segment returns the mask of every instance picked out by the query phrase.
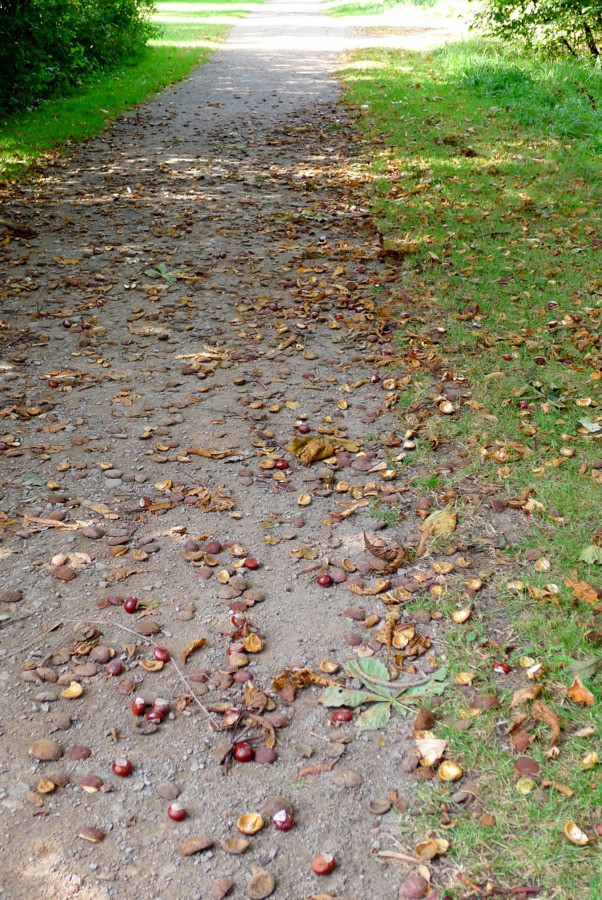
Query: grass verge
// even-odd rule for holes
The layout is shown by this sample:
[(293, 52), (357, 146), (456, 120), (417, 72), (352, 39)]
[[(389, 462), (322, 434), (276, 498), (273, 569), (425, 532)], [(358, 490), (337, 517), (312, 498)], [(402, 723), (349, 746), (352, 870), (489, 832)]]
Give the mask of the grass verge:
[(234, 20), (243, 16), (262, 0), (211, 0), (179, 0), (179, 2), (157, 2), (154, 20), (159, 28), (158, 36), (136, 57), (90, 81), (68, 96), (45, 101), (34, 109), (10, 117), (2, 121), (0, 129), (0, 179), (6, 180), (18, 177), (39, 160), (75, 141), (80, 141), (99, 133), (113, 120), (126, 110), (136, 106), (165, 87), (186, 77), (194, 67), (207, 59)]
[[(361, 51), (344, 72), (347, 101), (356, 108), (367, 146), (374, 148), (368, 179), (375, 226), (385, 259), (404, 270), (404, 294), (399, 296), (399, 348), (405, 366), (402, 420), (416, 433), (424, 486), (445, 502), (464, 504), (461, 515), (470, 516), (479, 502), (523, 510), (526, 522), (504, 554), (504, 567), (487, 575), (487, 590), (440, 597), (440, 609), (448, 620), (459, 605), (472, 608), (467, 624), (449, 626), (444, 646), (458, 689), (443, 701), (443, 724), (436, 728), (466, 772), (464, 781), (450, 789), (436, 778), (422, 786), (424, 833), (444, 834), (452, 846), (432, 877), (454, 897), (494, 896), (496, 889), (537, 888), (545, 898), (601, 898), (599, 835), (601, 830), (600, 765), (593, 756), (593, 736), (600, 733), (600, 669), (583, 677), (590, 694), (586, 702), (574, 702), (567, 690), (572, 681), (571, 661), (595, 657), (602, 662), (600, 488), (602, 484), (601, 329), (600, 151), (602, 147), (602, 77), (599, 71), (571, 61), (540, 61), (514, 54), (494, 43), (474, 39), (424, 54), (382, 49)], [(572, 846), (563, 833), (564, 824), (576, 821), (588, 836), (587, 846)], [(514, 766), (522, 754), (536, 765), (526, 782)], [(513, 692), (527, 686), (540, 694), (511, 707)], [(495, 694), (494, 709), (475, 709), (473, 699)], [(461, 469), (441, 460), (449, 448), (463, 456)], [(551, 723), (556, 720), (561, 730), (556, 746), (550, 747)], [(509, 675), (494, 671), (495, 661), (509, 665)], [(402, 842), (410, 833), (410, 819), (401, 823)], [(465, 783), (465, 798), (453, 799)]]

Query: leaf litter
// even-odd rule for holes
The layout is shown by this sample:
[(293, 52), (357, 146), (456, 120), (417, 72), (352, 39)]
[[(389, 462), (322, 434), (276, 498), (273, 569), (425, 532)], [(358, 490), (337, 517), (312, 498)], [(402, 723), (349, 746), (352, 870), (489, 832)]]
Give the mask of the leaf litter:
[[(71, 575), (52, 588), (61, 606), (84, 620), (99, 612), (106, 618), (74, 647), (65, 639), (46, 660), (47, 612), (32, 604), (32, 621), (18, 629), (31, 653), (7, 701), (26, 721), (29, 741), (56, 726), (69, 742), (70, 715), (79, 715), (103, 772), (110, 767), (101, 710), (152, 780), (166, 757), (186, 791), (223, 840), (241, 840), (223, 825), (228, 810), (264, 852), (268, 840), (245, 798), (286, 785), (285, 772), (316, 777), (316, 791), (299, 802), (306, 820), (322, 812), (323, 780), (345, 753), (369, 789), (385, 795), (396, 783), (413, 786), (412, 766), (447, 787), (464, 776), (452, 740), (435, 737), (439, 715), (415, 742), (420, 757), (406, 756), (403, 780), (387, 751), (377, 765), (372, 757), (407, 732), (409, 714), (423, 704), (437, 706), (458, 690), (475, 722), (487, 708), (474, 705), (490, 675), (488, 653), (514, 658), (502, 633), (470, 638), (472, 679), (453, 683), (442, 661), (440, 631), (444, 598), (456, 595), (472, 616), (449, 618), (462, 629), (499, 586), (494, 571), (510, 576), (495, 516), (504, 516), (504, 531), (519, 533), (527, 513), (557, 518), (529, 491), (502, 499), (496, 483), (481, 481), (448, 488), (412, 457), (417, 447), (438, 453), (441, 469), (462, 471), (470, 456), (448, 444), (437, 422), (472, 411), (469, 383), (454, 370), (442, 375), (442, 339), (404, 288), (400, 261), (421, 251), (411, 235), (388, 236), (378, 248), (362, 230), (367, 216), (356, 208), (353, 170), (345, 168), (350, 145), (315, 117), (304, 114), (272, 132), (255, 170), (285, 198), (275, 208), (263, 200), (251, 209), (254, 230), (241, 220), (243, 150), (231, 148), (236, 166), (224, 154), (225, 131), (211, 148), (219, 162), (205, 161), (187, 177), (193, 193), (206, 175), (224, 185), (210, 223), (216, 250), (211, 251), (199, 212), (160, 200), (141, 181), (131, 201), (137, 216), (156, 205), (143, 245), (130, 240), (130, 213), (116, 201), (113, 222), (97, 211), (84, 212), (80, 227), (112, 236), (82, 259), (79, 234), (66, 219), (63, 256), (54, 258), (46, 241), (12, 231), (10, 249), (10, 329), (0, 333), (10, 365), (0, 445), (13, 474), (2, 483), (4, 546), (32, 562), (62, 552)], [(553, 681), (525, 685), (514, 668), (510, 708), (530, 704), (515, 733), (563, 751), (569, 736)], [(143, 821), (148, 815), (174, 861), (209, 850), (214, 840), (202, 834), (176, 843), (143, 795), (123, 781), (115, 788)], [(287, 174), (292, 151), (302, 167), (312, 158), (317, 180), (325, 163), (312, 157), (316, 145), (341, 155), (345, 199), (308, 179)], [(367, 837), (337, 825), (334, 830), (348, 870), (397, 886), (398, 877), (369, 871)], [(134, 616), (127, 651), (111, 645), (126, 615), (124, 594), (147, 598), (159, 631), (140, 635)], [(60, 793), (41, 786), (42, 810), (66, 817), (84, 840), (108, 846), (113, 837), (86, 824)], [(501, 472), (531, 455), (526, 442), (474, 441), (473, 455), (492, 462)], [(339, 754), (294, 770), (286, 758), (318, 715), (317, 741)], [(440, 866), (449, 841), (416, 835), (397, 862)], [(40, 223), (60, 213), (50, 175), (27, 187)], [(540, 383), (528, 384), (519, 398), (563, 409), (571, 400), (561, 389)], [(146, 714), (165, 695), (171, 711), (165, 721), (133, 720), (129, 705), (141, 691)], [(433, 379), (433, 395), (412, 403), (403, 421), (396, 412), (417, 379)], [(593, 608), (600, 601), (593, 580), (565, 582), (575, 600)], [(591, 707), (596, 698), (577, 675), (565, 696), (580, 708)], [(361, 597), (367, 614), (349, 633), (345, 610), (350, 596)], [(414, 313), (405, 346), (391, 340), (405, 305)], [(28, 322), (20, 302), (36, 291), (45, 297), (39, 316)], [(46, 585), (28, 576), (24, 604), (46, 600)], [(550, 584), (538, 582), (523, 589), (535, 600), (558, 599)], [(121, 179), (94, 152), (82, 158), (117, 185)], [(569, 824), (567, 840), (585, 847), (591, 826)], [(342, 800), (342, 820), (355, 821), (359, 803), (348, 790)], [(281, 844), (278, 881), (290, 894), (287, 847)], [(195, 760), (212, 747), (203, 770), (182, 764), (193, 744)], [(326, 711), (352, 710), (352, 726), (330, 722)], [(153, 163), (158, 184), (169, 186), (173, 176), (162, 161)], [(295, 588), (294, 566), (320, 559)], [(598, 432), (594, 406), (580, 425), (591, 436)], [(254, 873), (255, 892), (273, 887), (269, 873)], [(248, 743), (256, 759), (244, 764), (233, 751)], [(39, 380), (35, 358), (48, 354), (46, 381)], [(126, 267), (134, 263), (148, 279), (133, 283)], [(583, 754), (581, 772), (595, 772), (598, 761)], [(370, 531), (374, 524), (390, 523), (383, 542)], [(79, 655), (91, 660), (85, 675), (74, 672)], [(204, 250), (194, 261), (187, 228)], [(324, 240), (307, 231), (301, 220), (319, 224)], [(315, 582), (316, 571), (335, 576), (325, 588)], [(590, 545), (584, 563), (595, 566), (597, 544)], [(596, 656), (581, 677), (592, 678), (600, 660)], [(124, 667), (119, 677), (104, 669), (114, 660)], [(165, 662), (152, 654), (164, 644), (171, 650)], [(302, 549), (287, 551), (288, 529)], [(206, 638), (190, 639), (200, 618)], [(341, 788), (358, 782), (343, 769)], [(22, 763), (15, 763), (17, 780), (28, 778)], [(127, 832), (138, 845), (140, 831), (132, 823)], [(259, 523), (271, 522), (268, 543)], [(168, 260), (161, 243), (175, 242)], [(81, 372), (65, 366), (65, 351)], [(122, 555), (141, 565), (117, 565)], [(87, 259), (104, 261), (89, 272)], [(68, 177), (69, 160), (56, 165)], [(555, 791), (572, 789), (550, 780)]]

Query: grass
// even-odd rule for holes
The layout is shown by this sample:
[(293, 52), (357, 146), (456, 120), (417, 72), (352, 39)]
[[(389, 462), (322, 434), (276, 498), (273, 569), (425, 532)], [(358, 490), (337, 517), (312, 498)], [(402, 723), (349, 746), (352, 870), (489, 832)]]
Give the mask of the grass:
[(35, 163), (70, 145), (99, 133), (112, 121), (125, 111), (138, 105), (163, 88), (186, 77), (195, 66), (205, 61), (226, 33), (230, 22), (244, 15), (262, 0), (178, 0), (178, 2), (157, 2), (154, 20), (161, 31), (138, 56), (84, 84), (68, 96), (45, 101), (35, 108), (5, 119), (0, 126), (0, 179), (7, 180), (21, 176)]
[[(450, 840), (451, 848), (434, 877), (456, 897), (475, 896), (453, 870), (479, 885), (540, 885), (542, 898), (602, 898), (595, 824), (600, 822), (600, 766), (584, 771), (578, 763), (593, 747), (592, 738), (574, 736), (578, 730), (591, 725), (600, 733), (600, 676), (586, 680), (596, 700), (592, 707), (577, 706), (566, 697), (570, 661), (602, 654), (587, 632), (600, 628), (600, 604), (577, 601), (567, 579), (600, 585), (600, 567), (581, 561), (581, 550), (599, 540), (602, 430), (600, 349), (602, 282), (600, 167), (602, 144), (602, 72), (577, 62), (530, 59), (481, 39), (457, 43), (425, 54), (383, 49), (362, 50), (344, 72), (347, 102), (358, 110), (359, 124), (374, 150), (367, 177), (375, 224), (391, 266), (403, 267), (404, 310), (411, 315), (398, 323), (398, 368), (416, 374), (399, 399), (404, 426), (417, 429), (413, 485), (444, 494), (483, 490), (483, 499), (531, 497), (530, 509), (504, 557), (507, 565), (489, 573), (486, 591), (470, 601), (474, 612), (467, 625), (449, 627), (443, 646), (451, 675), (473, 671), (476, 693), (497, 692), (500, 708), (480, 712), (468, 731), (456, 730), (470, 703), (458, 688), (445, 695), (442, 711), (447, 717), (436, 733), (448, 739), (451, 755), (463, 765), (476, 799), (459, 807), (449, 801), (454, 791), (436, 779), (421, 786), (423, 835), (433, 832)], [(541, 699), (558, 714), (562, 728), (557, 759), (546, 756), (549, 727), (530, 721), (536, 740), (526, 751), (541, 767), (534, 789), (524, 796), (517, 791), (518, 774), (504, 732), (517, 711), (508, 708), (514, 689), (529, 684), (518, 659), (527, 655), (544, 664)], [(537, 589), (556, 582), (558, 606), (508, 592), (506, 583), (517, 576)], [(588, 848), (573, 847), (562, 834), (563, 823), (573, 820), (593, 836)], [(469, 455), (470, 466), (450, 471), (438, 484), (440, 460), (458, 450)], [(438, 411), (447, 377), (461, 386), (450, 416)], [(446, 619), (467, 600), (452, 589), (437, 602)], [(509, 676), (494, 674), (491, 664), (503, 656), (513, 668)], [(575, 792), (569, 797), (540, 785), (544, 777)], [(444, 832), (441, 827), (441, 804), (446, 804), (454, 824)], [(416, 834), (409, 818), (401, 823), (401, 842)], [(551, 571), (540, 575), (533, 565), (537, 558), (548, 558)], [(394, 252), (402, 241), (414, 243), (411, 253)], [(484, 813), (496, 818), (492, 827), (478, 821)], [(465, 499), (461, 515), (471, 515)]]

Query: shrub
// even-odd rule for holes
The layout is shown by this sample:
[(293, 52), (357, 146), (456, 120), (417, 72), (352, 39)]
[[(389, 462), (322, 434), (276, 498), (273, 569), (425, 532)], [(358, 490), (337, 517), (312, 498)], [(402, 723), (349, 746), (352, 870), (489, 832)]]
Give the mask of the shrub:
[(573, 55), (592, 55), (598, 59), (602, 50), (602, 5), (599, 0), (526, 0), (484, 0), (483, 9), (476, 19), (491, 33), (506, 40), (517, 41), (527, 48), (550, 50), (563, 50)]
[(96, 72), (139, 50), (154, 30), (149, 19), (154, 0), (0, 0), (0, 108), (7, 110), (21, 109), (59, 92), (66, 92)]

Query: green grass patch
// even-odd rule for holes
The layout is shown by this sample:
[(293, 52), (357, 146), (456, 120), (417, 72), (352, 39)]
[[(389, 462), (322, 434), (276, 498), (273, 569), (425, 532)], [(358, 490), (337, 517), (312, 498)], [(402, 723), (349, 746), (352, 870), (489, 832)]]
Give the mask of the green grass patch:
[(213, 0), (178, 0), (178, 2), (158, 2), (154, 18), (160, 32), (139, 55), (83, 85), (68, 96), (44, 101), (34, 109), (6, 118), (0, 126), (0, 178), (5, 180), (18, 177), (39, 160), (75, 141), (80, 141), (99, 133), (112, 121), (126, 110), (136, 106), (167, 86), (186, 77), (195, 66), (205, 61), (227, 31), (229, 22), (245, 15), (261, 0)]
[[(424, 835), (434, 831), (452, 842), (447, 858), (476, 884), (537, 885), (548, 898), (602, 897), (595, 826), (599, 819), (599, 768), (583, 769), (578, 763), (593, 748), (592, 737), (573, 737), (576, 731), (592, 725), (600, 733), (600, 675), (585, 679), (596, 700), (592, 708), (579, 707), (567, 700), (571, 661), (601, 655), (599, 604), (578, 601), (567, 581), (580, 579), (600, 588), (602, 569), (581, 559), (583, 549), (601, 540), (602, 368), (600, 360), (602, 324), (600, 152), (602, 148), (602, 72), (583, 63), (526, 58), (493, 42), (472, 39), (424, 54), (384, 49), (362, 50), (344, 72), (347, 101), (358, 110), (360, 126), (375, 149), (366, 173), (374, 220), (391, 266), (403, 268), (403, 309), (410, 317), (399, 321), (397, 366), (414, 377), (399, 396), (402, 421), (416, 430), (417, 451), (412, 457), (413, 486), (465, 503), (459, 515), (471, 516), (470, 494), (482, 488), (507, 500), (530, 496), (524, 532), (503, 555), (510, 566), (488, 573), (488, 601), (475, 597), (473, 616), (465, 626), (452, 626), (443, 643), (452, 675), (472, 671), (477, 692), (497, 691), (500, 709), (480, 713), (467, 732), (456, 728), (470, 702), (454, 689), (444, 700), (449, 725), (437, 730), (470, 777), (477, 798), (466, 806), (450, 807), (454, 825), (445, 833), (440, 829), (441, 807), (454, 792), (436, 780), (424, 787)], [(504, 732), (516, 711), (509, 708), (513, 690), (526, 682), (519, 659), (528, 656), (544, 664), (541, 699), (559, 715), (562, 728), (558, 759), (547, 756), (547, 725), (532, 725), (536, 739), (527, 751), (541, 766), (534, 789), (523, 797)], [(536, 588), (557, 584), (556, 604), (507, 591), (506, 583), (517, 577)], [(573, 819), (594, 838), (587, 848), (574, 847), (563, 837), (562, 826)], [(450, 379), (459, 385), (452, 415), (441, 415), (442, 393)], [(468, 600), (450, 592), (437, 602), (446, 619)], [(441, 471), (441, 464), (460, 450), (470, 461), (469, 467)], [(452, 878), (442, 884), (456, 897), (474, 896), (466, 885)], [(514, 671), (504, 680), (491, 667), (502, 654)], [(571, 789), (571, 795), (540, 783), (545, 778)], [(402, 840), (416, 831), (409, 819), (402, 826)], [(549, 572), (536, 571), (537, 558), (549, 559)], [(494, 826), (480, 824), (482, 813), (494, 816)]]

